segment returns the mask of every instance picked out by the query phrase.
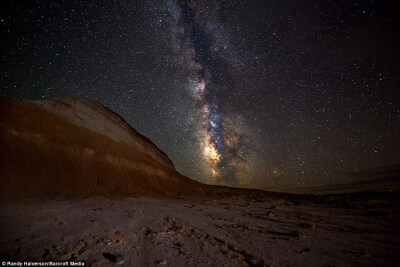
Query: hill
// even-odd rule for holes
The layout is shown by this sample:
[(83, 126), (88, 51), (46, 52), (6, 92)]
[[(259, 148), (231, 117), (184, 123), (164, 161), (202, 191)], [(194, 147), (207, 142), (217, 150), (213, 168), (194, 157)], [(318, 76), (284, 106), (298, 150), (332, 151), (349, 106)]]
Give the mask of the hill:
[(140, 134), (118, 115), (100, 104), (88, 99), (78, 98), (38, 101), (25, 101), (0, 98), (0, 194), (3, 199), (15, 199), (32, 197), (83, 196), (182, 196), (203, 195), (205, 186), (178, 173), (167, 155), (159, 149), (148, 139)]

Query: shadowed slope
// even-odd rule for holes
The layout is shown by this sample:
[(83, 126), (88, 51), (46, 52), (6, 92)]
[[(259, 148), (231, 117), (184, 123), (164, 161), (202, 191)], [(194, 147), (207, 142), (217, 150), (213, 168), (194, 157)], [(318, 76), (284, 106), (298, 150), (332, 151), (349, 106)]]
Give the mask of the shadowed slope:
[(0, 195), (4, 199), (29, 197), (80, 196), (100, 195), (119, 196), (157, 195), (164, 196), (182, 196), (203, 195), (205, 186), (179, 174), (166, 154), (159, 150), (155, 145), (131, 128), (122, 118), (98, 103), (87, 99), (71, 99), (39, 101), (23, 101), (11, 100), (2, 98), (0, 102)]

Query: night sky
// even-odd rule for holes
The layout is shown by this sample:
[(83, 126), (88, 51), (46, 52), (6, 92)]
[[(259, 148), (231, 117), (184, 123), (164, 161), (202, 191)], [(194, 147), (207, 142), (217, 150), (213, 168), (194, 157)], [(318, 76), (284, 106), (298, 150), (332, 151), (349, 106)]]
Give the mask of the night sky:
[(168, 1), (4, 1), (8, 6), (0, 10), (1, 36), (0, 96), (22, 99), (41, 99), (77, 96), (96, 100), (122, 116), (134, 128), (149, 138), (172, 159), (178, 171), (201, 182), (258, 188), (277, 187), (295, 187), (350, 182), (355, 179), (352, 173), (374, 167), (400, 163), (400, 33), (400, 8), (396, 1), (280, 1)]

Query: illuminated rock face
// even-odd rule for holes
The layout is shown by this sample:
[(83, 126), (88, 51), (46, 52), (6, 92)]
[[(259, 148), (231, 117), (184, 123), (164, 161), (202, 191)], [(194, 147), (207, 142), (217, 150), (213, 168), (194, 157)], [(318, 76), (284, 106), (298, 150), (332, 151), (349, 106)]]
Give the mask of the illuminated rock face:
[(33, 101), (31, 102), (54, 114), (64, 117), (71, 123), (78, 126), (84, 127), (93, 131), (104, 135), (119, 143), (122, 143), (134, 147), (141, 152), (148, 155), (159, 163), (173, 170), (174, 168), (172, 161), (148, 139), (138, 133), (122, 118), (115, 113), (109, 110), (97, 102), (84, 98), (68, 98), (64, 99), (60, 99), (41, 101)]
[(87, 99), (67, 98), (69, 99), (38, 101), (19, 101), (0, 98), (0, 199), (16, 199), (34, 197), (63, 197), (86, 196), (187, 196), (204, 195), (205, 186), (186, 177), (176, 171), (170, 159), (149, 140), (134, 130), (119, 116), (98, 103)]

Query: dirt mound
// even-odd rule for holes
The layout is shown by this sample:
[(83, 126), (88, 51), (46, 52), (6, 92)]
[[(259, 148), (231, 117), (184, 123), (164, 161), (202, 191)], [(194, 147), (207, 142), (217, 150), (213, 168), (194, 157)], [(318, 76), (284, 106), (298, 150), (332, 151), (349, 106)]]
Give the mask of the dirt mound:
[(119, 116), (98, 103), (87, 99), (72, 98), (59, 100), (33, 101), (21, 101), (0, 98), (0, 197), (6, 199), (36, 197), (79, 196), (91, 196), (95, 195), (112, 196), (183, 196), (204, 195), (205, 186), (182, 175), (177, 172), (168, 156), (156, 147), (152, 142), (135, 131)]

